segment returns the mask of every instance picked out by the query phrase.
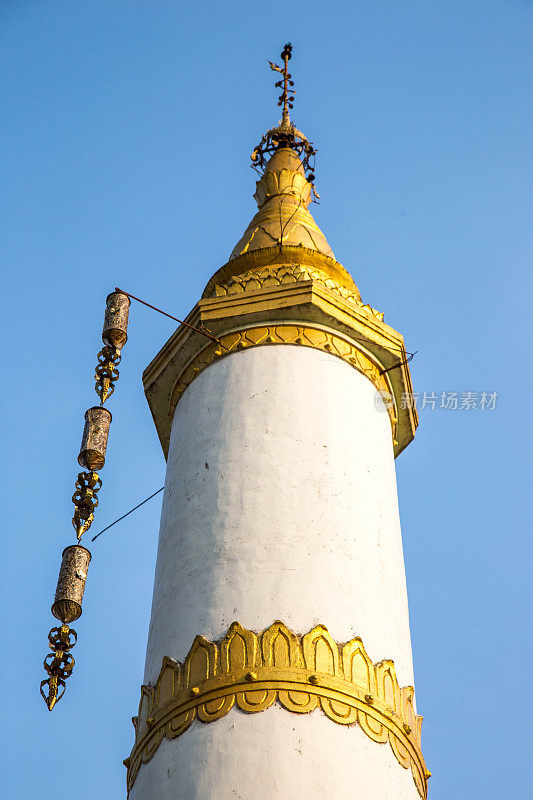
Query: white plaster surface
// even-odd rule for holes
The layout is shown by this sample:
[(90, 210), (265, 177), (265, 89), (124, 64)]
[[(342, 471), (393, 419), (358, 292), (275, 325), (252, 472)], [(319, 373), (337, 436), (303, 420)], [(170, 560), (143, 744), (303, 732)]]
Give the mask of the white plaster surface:
[[(390, 421), (386, 412), (376, 409), (376, 390), (368, 379), (334, 356), (303, 346), (273, 345), (237, 352), (209, 366), (190, 385), (178, 403), (172, 427), (144, 682), (155, 682), (165, 655), (183, 661), (197, 633), (213, 640), (223, 637), (233, 619), (258, 632), (279, 618), (299, 634), (322, 622), (339, 643), (360, 635), (373, 662), (393, 658), (401, 685), (414, 684), (405, 580)], [(317, 711), (301, 717), (278, 707), (249, 716), (235, 710), (222, 720), (206, 725), (197, 722), (179, 739), (163, 742), (152, 761), (140, 769), (131, 800), (274, 800), (282, 798), (384, 800), (418, 797), (411, 775), (398, 764), (388, 746), (370, 741), (359, 728), (338, 726)]]
[(398, 764), (388, 744), (375, 743), (367, 737), (358, 726), (346, 727), (335, 724), (317, 710), (308, 715), (297, 715), (275, 706), (263, 712), (249, 715), (234, 709), (222, 719), (210, 724), (195, 723), (180, 738), (170, 741), (164, 739), (152, 760), (141, 767), (129, 800), (420, 800), (410, 769), (405, 769)]
[(360, 634), (373, 661), (393, 658), (401, 685), (413, 684), (413, 677), (406, 590), (390, 422), (387, 413), (376, 408), (375, 389), (369, 380), (338, 358), (311, 348), (282, 345), (253, 348), (229, 356), (208, 367), (192, 382), (178, 403), (173, 423), (163, 505), (145, 678), (145, 682), (156, 681), (164, 654), (183, 661), (197, 633), (214, 640), (222, 637), (233, 620), (259, 632), (278, 618), (300, 634), (323, 622), (338, 642)]

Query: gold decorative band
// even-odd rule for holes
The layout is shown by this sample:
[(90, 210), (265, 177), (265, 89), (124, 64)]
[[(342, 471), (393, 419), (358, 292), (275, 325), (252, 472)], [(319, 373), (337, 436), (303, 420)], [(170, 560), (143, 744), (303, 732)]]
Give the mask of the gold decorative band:
[(172, 420), (176, 406), (182, 394), (197, 375), (213, 362), (234, 352), (258, 346), (288, 344), (314, 348), (338, 357), (368, 378), (379, 392), (392, 399), (386, 404), (391, 423), (394, 443), (396, 445), (397, 414), (393, 399), (394, 395), (386, 373), (382, 374), (377, 364), (358, 347), (335, 333), (321, 328), (302, 325), (277, 324), (248, 328), (224, 334), (219, 339), (223, 347), (215, 343), (209, 344), (191, 360), (176, 382), (172, 394), (169, 409), (169, 418)]
[(244, 273), (231, 277), (226, 281), (213, 284), (210, 296), (217, 297), (259, 291), (264, 288), (285, 285), (312, 280), (333, 291), (348, 300), (363, 308), (382, 322), (384, 315), (367, 304), (362, 303), (359, 291), (353, 282), (348, 286), (342, 284), (328, 276), (322, 269), (318, 269), (298, 263), (271, 264), (258, 268), (252, 269)]
[(141, 766), (152, 758), (164, 738), (172, 739), (183, 734), (195, 719), (208, 723), (225, 716), (235, 704), (242, 711), (250, 713), (262, 711), (276, 702), (287, 710), (297, 713), (310, 713), (318, 707), (334, 722), (344, 725), (359, 724), (366, 735), (376, 742), (389, 744), (400, 765), (411, 770), (419, 795), (426, 799), (429, 774), (421, 752), (421, 717), (414, 712), (414, 687), (399, 687), (393, 662), (388, 660), (373, 665), (359, 637), (341, 645), (337, 644), (324, 626), (319, 625), (303, 636), (299, 637), (278, 620), (260, 635), (234, 622), (221, 642), (215, 644), (198, 635), (183, 664), (165, 656), (156, 686), (142, 686), (138, 717), (133, 718), (136, 736), (130, 757), (126, 759), (128, 793), (132, 787)]

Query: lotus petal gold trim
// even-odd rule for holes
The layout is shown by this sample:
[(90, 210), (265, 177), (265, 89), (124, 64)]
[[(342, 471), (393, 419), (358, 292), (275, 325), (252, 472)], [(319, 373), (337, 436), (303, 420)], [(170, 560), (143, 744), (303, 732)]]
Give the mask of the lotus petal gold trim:
[(287, 245), (304, 247), (322, 253), (330, 258), (334, 258), (333, 253), (323, 233), (316, 223), (308, 208), (311, 201), (312, 185), (308, 182), (300, 159), (289, 148), (281, 148), (271, 158), (261, 179), (257, 182), (255, 196), (259, 209), (230, 255), (230, 261), (253, 250), (267, 248), (274, 244), (280, 247)]
[(268, 265), (252, 269), (237, 276), (232, 276), (223, 282), (213, 284), (211, 296), (216, 297), (250, 292), (303, 281), (313, 280), (338, 294), (344, 299), (351, 301), (382, 322), (385, 315), (368, 305), (362, 303), (359, 292), (355, 286), (351, 288), (347, 287), (330, 277), (320, 269), (309, 267), (304, 264), (292, 263), (294, 264)]
[(391, 423), (394, 445), (396, 445), (397, 411), (394, 404), (394, 396), (387, 373), (381, 374), (380, 368), (361, 349), (335, 333), (321, 328), (302, 325), (283, 324), (253, 327), (225, 334), (219, 337), (222, 347), (216, 343), (208, 345), (190, 361), (177, 380), (171, 395), (169, 407), (169, 418), (171, 422), (178, 402), (185, 390), (200, 373), (213, 362), (235, 352), (252, 347), (285, 344), (312, 347), (340, 358), (369, 379), (378, 391), (388, 398), (387, 409)]
[(309, 713), (319, 707), (330, 720), (343, 725), (359, 724), (366, 735), (377, 743), (388, 743), (400, 765), (411, 770), (417, 790), (424, 800), (427, 796), (427, 783), (429, 776), (421, 751), (421, 733), (422, 717), (415, 714), (413, 686), (399, 687), (393, 662), (388, 660), (373, 665), (359, 636), (344, 644), (336, 644), (324, 625), (318, 625), (303, 636), (297, 636), (279, 620), (259, 635), (234, 621), (222, 642), (213, 643), (201, 636), (196, 637), (183, 665), (169, 657), (164, 658), (160, 674), (154, 686), (142, 686), (138, 716), (133, 718), (135, 741), (130, 757), (126, 759), (128, 793), (133, 786), (141, 765), (152, 758), (163, 738), (172, 739), (184, 733), (196, 718), (206, 724), (224, 717), (234, 706), (248, 714), (263, 711), (275, 702), (293, 713)]
[(232, 278), (261, 267), (276, 265), (287, 265), (294, 264), (311, 267), (320, 271), (327, 277), (354, 292), (360, 301), (360, 293), (351, 275), (339, 262), (319, 251), (301, 245), (277, 244), (255, 250), (250, 250), (232, 259), (216, 271), (207, 284), (202, 295), (203, 299), (214, 295), (214, 285), (220, 285)]

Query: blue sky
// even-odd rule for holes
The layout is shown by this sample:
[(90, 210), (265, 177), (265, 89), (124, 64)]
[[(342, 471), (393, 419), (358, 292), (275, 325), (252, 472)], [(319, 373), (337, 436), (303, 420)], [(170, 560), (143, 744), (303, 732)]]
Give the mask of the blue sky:
[[(267, 59), (276, 59), (285, 40), (293, 42), (297, 94), (293, 118), (319, 148), (316, 175), (322, 202), (313, 210), (339, 261), (351, 271), (366, 302), (385, 312), (385, 320), (404, 334), (408, 350), (419, 350), (411, 366), (417, 392), (498, 392), (495, 410), (421, 410), (418, 436), (397, 462), (419, 711), (424, 715), (423, 750), (431, 771), (430, 800), (527, 798), (530, 701), (524, 674), (531, 664), (530, 410), (532, 113), (531, 94), (532, 3), (524, 0), (459, 0), (356, 2), (183, 3), (112, 0), (3, 1), (0, 6), (2, 49), (2, 268), (5, 303), (2, 319), (4, 361), (2, 495), (4, 574), (2, 583), (3, 797), (56, 799), (58, 791), (75, 792), (77, 800), (126, 797), (123, 759), (130, 751), (144, 660), (160, 507), (159, 497), (94, 543), (74, 670), (64, 698), (51, 715), (38, 695), (61, 550), (72, 541), (71, 502), (84, 410), (96, 402), (92, 381), (106, 294), (117, 284), (182, 318), (195, 303), (211, 274), (223, 264), (254, 212), (254, 176), (248, 153), (279, 116)], [(117, 391), (110, 402), (113, 423), (94, 533), (163, 484), (164, 462), (140, 383), (141, 372), (173, 330), (171, 321), (135, 305)]]

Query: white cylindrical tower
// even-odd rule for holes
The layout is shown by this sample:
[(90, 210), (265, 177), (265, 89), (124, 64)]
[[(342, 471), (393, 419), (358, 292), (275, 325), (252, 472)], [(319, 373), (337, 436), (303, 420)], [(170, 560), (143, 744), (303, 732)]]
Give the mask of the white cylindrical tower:
[(411, 388), (402, 337), (383, 322), (383, 315), (363, 303), (352, 279), (336, 260), (307, 208), (312, 190), (299, 155), (304, 137), (285, 120), (269, 134), (274, 152), (257, 187), (258, 212), (226, 264), (213, 277), (186, 321), (197, 329), (208, 328), (217, 341), (182, 325), (144, 372), (145, 389), (168, 463), (145, 672), (133, 751), (126, 761), (130, 800), (285, 800), (289, 797), (328, 800), (412, 800), (426, 796), (428, 775), (420, 749), (421, 718), (416, 715), (406, 589), (393, 457), (413, 438), (417, 416), (401, 399)]

